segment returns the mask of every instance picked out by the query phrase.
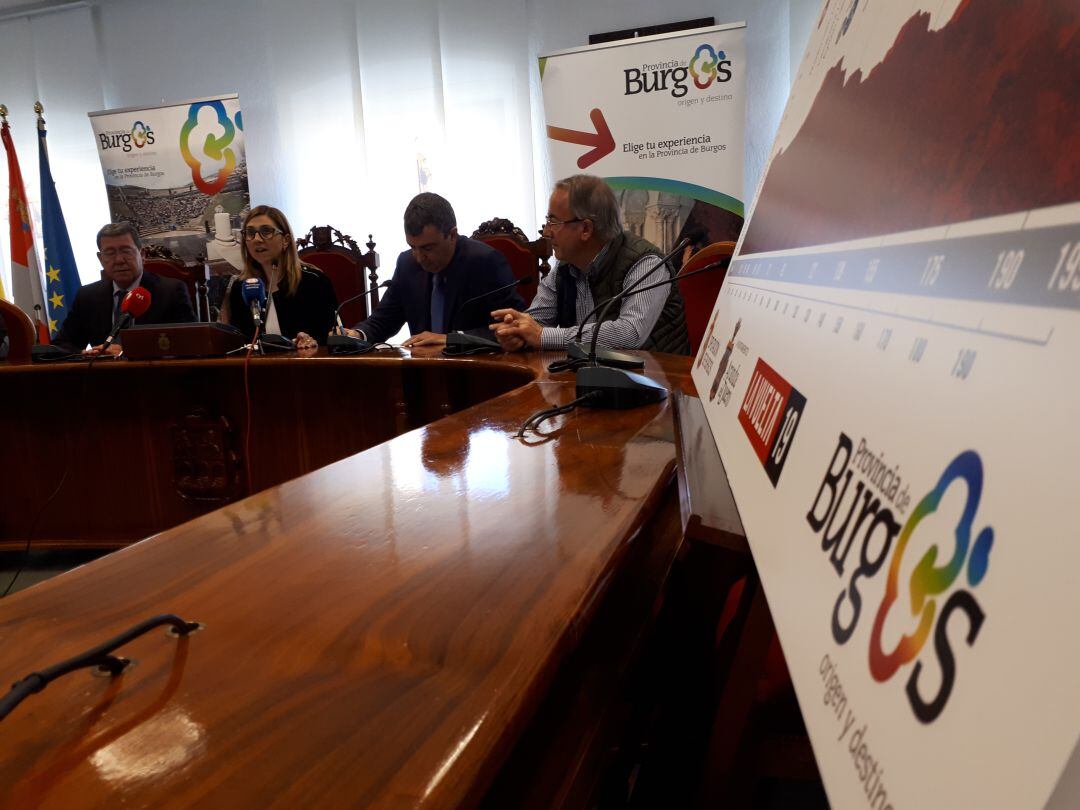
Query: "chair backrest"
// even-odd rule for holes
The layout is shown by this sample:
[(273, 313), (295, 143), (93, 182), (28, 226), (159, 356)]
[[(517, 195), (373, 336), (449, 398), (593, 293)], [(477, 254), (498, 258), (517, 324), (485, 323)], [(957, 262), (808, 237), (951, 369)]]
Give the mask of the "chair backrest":
[[(708, 321), (727, 271), (726, 263), (722, 268), (677, 282), (684, 301), (686, 323), (691, 344), (691, 354), (696, 355), (704, 336)], [(685, 274), (702, 268), (717, 261), (730, 260), (735, 248), (735, 242), (716, 242), (701, 249), (684, 262), (680, 273)]]
[[(366, 244), (367, 252), (361, 253), (357, 244), (351, 237), (330, 226), (317, 226), (310, 229), (307, 235), (298, 239), (297, 244), (301, 260), (320, 269), (331, 281), (339, 304), (353, 297), (376, 288), (379, 284), (377, 272), (380, 263), (371, 234)], [(347, 326), (352, 326), (368, 317), (379, 301), (379, 293), (375, 291), (364, 297), (345, 305), (341, 310), (342, 322)]]
[(143, 266), (144, 272), (150, 272), (156, 275), (179, 280), (186, 285), (193, 307), (198, 308), (197, 275), (188, 269), (180, 258), (163, 246), (157, 245), (144, 245), (143, 250)]
[(7, 358), (7, 362), (14, 365), (29, 364), (31, 360), (31, 348), (34, 344), (35, 336), (34, 322), (20, 308), (0, 298), (0, 320), (4, 325), (9, 343)]
[(525, 300), (526, 305), (530, 304), (534, 296), (539, 282), (551, 269), (549, 261), (552, 251), (549, 239), (542, 238), (530, 242), (524, 233), (509, 220), (496, 218), (481, 224), (472, 235), (473, 239), (484, 242), (504, 255), (508, 262), (515, 278), (533, 277), (533, 283), (521, 286), (518, 291)]

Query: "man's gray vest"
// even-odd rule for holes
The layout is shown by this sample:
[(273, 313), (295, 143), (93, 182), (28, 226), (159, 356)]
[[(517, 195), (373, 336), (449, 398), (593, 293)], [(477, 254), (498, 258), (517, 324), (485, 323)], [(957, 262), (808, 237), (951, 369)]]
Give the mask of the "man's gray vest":
[[(646, 240), (624, 232), (614, 239), (601, 266), (586, 275), (594, 304), (598, 304), (620, 292), (626, 275), (630, 268), (646, 254), (661, 256), (660, 250)], [(661, 313), (651, 333), (640, 349), (686, 355), (690, 354), (690, 343), (685, 321), (683, 302), (676, 284), (672, 284)], [(567, 265), (563, 264), (556, 269), (556, 292), (558, 327), (569, 327), (577, 325), (576, 301), (577, 295), (576, 284)], [(663, 280), (667, 275), (667, 270), (657, 270), (642, 286)], [(619, 314), (619, 306), (612, 306), (604, 320), (615, 320)]]
[[(650, 242), (624, 231), (613, 240), (601, 265), (593, 272), (586, 274), (595, 305), (619, 293), (627, 272), (645, 255), (661, 256), (659, 249)], [(686, 329), (686, 317), (683, 311), (683, 298), (678, 293), (678, 286), (673, 283), (656, 324), (641, 348), (649, 351), (690, 354), (690, 337)], [(558, 326), (577, 326), (578, 289), (567, 265), (559, 265), (555, 277), (555, 297)], [(656, 270), (642, 286), (665, 280), (666, 270)], [(619, 315), (619, 307), (612, 307), (605, 317), (606, 322), (616, 320)], [(623, 349), (635, 349), (639, 347), (615, 347)]]

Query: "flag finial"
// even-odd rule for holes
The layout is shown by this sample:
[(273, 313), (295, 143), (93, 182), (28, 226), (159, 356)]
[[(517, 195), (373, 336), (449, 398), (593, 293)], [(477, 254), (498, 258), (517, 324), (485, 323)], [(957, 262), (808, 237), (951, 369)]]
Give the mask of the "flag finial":
[(8, 110), (6, 105), (0, 104), (0, 120), (1, 118), (5, 124), (6, 122)]
[(40, 101), (36, 101), (34, 105), (34, 110), (38, 117), (41, 119), (44, 108)]

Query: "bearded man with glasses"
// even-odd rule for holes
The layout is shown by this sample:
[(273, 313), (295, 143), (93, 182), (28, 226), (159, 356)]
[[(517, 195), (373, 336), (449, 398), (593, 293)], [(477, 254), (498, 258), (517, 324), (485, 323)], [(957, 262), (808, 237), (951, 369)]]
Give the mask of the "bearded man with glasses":
[[(526, 348), (562, 350), (575, 339), (580, 321), (598, 304), (632, 285), (650, 273), (649, 282), (664, 280), (664, 270), (653, 272), (662, 257), (660, 251), (649, 242), (623, 230), (615, 194), (601, 177), (576, 175), (557, 182), (550, 199), (544, 230), (560, 265), (543, 279), (527, 312), (501, 308), (491, 313), (495, 322), (490, 327), (505, 350), (514, 351)], [(675, 284), (626, 297), (617, 309), (613, 307), (599, 328), (598, 346), (616, 349), (628, 348), (682, 354), (691, 352), (681, 297)], [(583, 340), (590, 341), (595, 327), (592, 321), (583, 329)]]
[[(98, 258), (102, 266), (102, 280), (81, 287), (53, 343), (73, 352), (81, 350), (88, 354), (98, 353), (121, 314), (120, 305), (127, 292), (140, 286), (150, 292), (151, 302), (147, 311), (135, 320), (135, 324), (186, 323), (196, 320), (187, 288), (181, 281), (143, 272), (142, 246), (137, 229), (129, 222), (105, 225), (97, 234)], [(106, 350), (113, 355), (119, 354), (122, 350), (119, 339)], [(65, 306), (69, 302), (61, 301), (53, 310)]]

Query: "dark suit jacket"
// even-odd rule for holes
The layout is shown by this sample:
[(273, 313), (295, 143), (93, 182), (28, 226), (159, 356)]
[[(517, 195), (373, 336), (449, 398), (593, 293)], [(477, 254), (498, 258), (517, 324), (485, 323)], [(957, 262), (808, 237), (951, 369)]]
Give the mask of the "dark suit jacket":
[[(53, 342), (72, 351), (80, 351), (88, 344), (98, 346), (108, 337), (113, 325), (112, 317), (114, 304), (112, 281), (104, 279), (81, 287), (59, 332)], [(186, 286), (180, 281), (144, 272), (138, 284), (150, 292), (151, 304), (146, 313), (134, 321), (138, 324), (182, 323), (195, 321), (195, 315)]]
[[(489, 337), (490, 311), (510, 307), (523, 311), (525, 303), (514, 288), (487, 297), (466, 306), (461, 305), (469, 299), (514, 282), (514, 277), (505, 258), (497, 250), (477, 241), (459, 235), (453, 258), (443, 272), (445, 285), (444, 320), (447, 330), (471, 332)], [(390, 287), (371, 316), (356, 326), (374, 343), (391, 339), (406, 322), (412, 335), (431, 330), (430, 304), (433, 275), (423, 270), (408, 250), (399, 255)]]
[[(292, 296), (279, 289), (273, 296), (274, 306), (282, 334), (292, 340), (301, 330), (314, 338), (321, 345), (325, 344), (327, 336), (335, 324), (335, 315), (338, 304), (332, 283), (326, 275), (312, 265), (302, 265), (300, 282)], [(254, 335), (254, 324), (250, 310), (243, 302), (242, 281), (237, 277), (231, 285), (229, 294), (230, 322), (250, 340)]]

